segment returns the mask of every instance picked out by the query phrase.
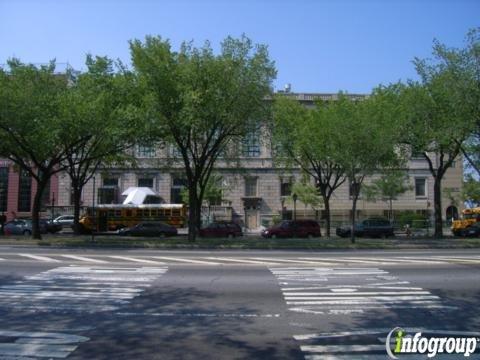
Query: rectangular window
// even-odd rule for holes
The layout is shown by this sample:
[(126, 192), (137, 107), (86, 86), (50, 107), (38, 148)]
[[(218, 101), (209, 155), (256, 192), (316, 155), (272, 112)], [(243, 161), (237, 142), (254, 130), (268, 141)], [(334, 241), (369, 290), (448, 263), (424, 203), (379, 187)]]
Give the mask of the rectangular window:
[(425, 197), (427, 196), (426, 187), (426, 179), (424, 178), (415, 178), (415, 196), (418, 197)]
[(117, 187), (118, 185), (118, 178), (114, 177), (105, 177), (107, 178), (103, 178), (103, 186), (106, 187)]
[(256, 197), (257, 195), (257, 178), (245, 178), (245, 196), (248, 197)]
[(259, 157), (260, 155), (260, 137), (258, 133), (259, 132), (251, 132), (243, 139), (242, 144), (242, 155), (245, 157)]
[(31, 209), (31, 187), (32, 179), (29, 173), (23, 170), (20, 173), (19, 181), (18, 204), (18, 211), (23, 212), (29, 212)]
[(183, 203), (182, 198), (182, 190), (187, 187), (187, 180), (182, 176), (174, 176), (172, 180), (171, 195), (171, 203), (173, 203), (178, 204)]
[(8, 186), (8, 180), (9, 168), (7, 167), (0, 167), (0, 211), (3, 212), (7, 211), (7, 206)]
[(292, 186), (291, 182), (286, 182), (282, 181), (280, 191), (280, 195), (283, 196), (290, 196), (292, 193), (291, 188), (292, 190)]
[(155, 157), (155, 148), (152, 146), (138, 145), (136, 149), (137, 155), (137, 157), (142, 158), (151, 158)]
[(113, 187), (103, 187), (98, 189), (98, 204), (112, 204), (117, 203), (117, 189)]
[(138, 178), (138, 187), (144, 187), (153, 188), (154, 183), (153, 178)]

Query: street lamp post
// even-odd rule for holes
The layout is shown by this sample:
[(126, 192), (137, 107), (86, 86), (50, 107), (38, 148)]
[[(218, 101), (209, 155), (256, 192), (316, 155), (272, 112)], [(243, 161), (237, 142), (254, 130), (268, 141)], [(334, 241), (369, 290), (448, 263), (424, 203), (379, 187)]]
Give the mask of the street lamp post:
[(298, 197), (296, 193), (295, 192), (292, 196), (294, 204), (294, 221), (296, 221), (296, 202)]

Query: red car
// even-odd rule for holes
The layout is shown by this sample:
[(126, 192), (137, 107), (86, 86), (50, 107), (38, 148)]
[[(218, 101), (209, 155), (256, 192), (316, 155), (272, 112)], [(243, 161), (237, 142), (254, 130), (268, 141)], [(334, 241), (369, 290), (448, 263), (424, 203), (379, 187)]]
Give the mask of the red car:
[(262, 231), (262, 236), (266, 238), (271, 238), (282, 237), (286, 238), (299, 237), (320, 237), (321, 233), (319, 223), (313, 220), (298, 220), (294, 221), (288, 220), (284, 220), (278, 224), (271, 227), (267, 229)]
[(213, 222), (205, 227), (200, 229), (199, 234), (202, 237), (234, 237), (243, 235), (241, 227), (237, 224), (232, 222)]

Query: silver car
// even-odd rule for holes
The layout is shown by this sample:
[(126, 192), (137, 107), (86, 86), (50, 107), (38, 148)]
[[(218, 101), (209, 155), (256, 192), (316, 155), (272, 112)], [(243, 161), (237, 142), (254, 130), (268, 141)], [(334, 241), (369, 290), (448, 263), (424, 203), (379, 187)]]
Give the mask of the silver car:
[(31, 235), (32, 233), (32, 221), (27, 219), (14, 219), (4, 224), (4, 231), (5, 235)]
[(67, 226), (69, 227), (70, 226), (74, 224), (74, 216), (72, 215), (61, 215), (63, 216), (59, 216), (53, 220), (53, 223), (57, 225), (61, 225), (62, 227)]

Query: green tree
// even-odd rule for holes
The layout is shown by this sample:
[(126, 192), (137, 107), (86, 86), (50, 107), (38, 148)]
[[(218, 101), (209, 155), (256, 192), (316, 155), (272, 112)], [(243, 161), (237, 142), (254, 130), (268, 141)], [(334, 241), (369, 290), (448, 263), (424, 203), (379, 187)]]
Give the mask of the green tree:
[(295, 182), (292, 187), (292, 195), (295, 194), (299, 200), (303, 203), (306, 210), (309, 205), (313, 210), (317, 210), (322, 204), (322, 200), (317, 187), (309, 183), (306, 180), (301, 182)]
[(417, 82), (411, 81), (401, 90), (401, 100), (404, 104), (403, 111), (405, 118), (403, 133), (405, 137), (405, 142), (410, 145), (413, 153), (420, 154), (427, 161), (430, 172), (434, 180), (434, 237), (439, 238), (443, 237), (442, 214), (442, 193), (441, 186), (444, 175), (461, 153), (462, 146), (472, 133), (474, 122), (472, 114), (472, 106), (465, 106), (470, 100), (466, 99), (465, 91), (470, 88), (470, 79), (456, 66), (455, 53), (449, 52), (442, 44), (436, 43), (433, 49), (434, 59), (427, 60), (415, 59), (414, 63), (421, 80)]
[[(10, 59), (8, 63), (8, 69), (0, 69), (0, 155), (11, 160), (22, 170), (26, 172), (33, 178), (37, 185), (32, 208), (32, 234), (34, 238), (40, 239), (39, 222), (39, 215), (42, 204), (42, 197), (52, 175), (62, 170), (61, 165), (65, 158), (64, 144), (65, 140), (64, 136), (69, 130), (63, 120), (61, 103), (61, 99), (68, 90), (70, 73), (59, 75), (55, 73), (55, 61), (51, 61), (49, 65), (39, 67), (22, 63), (17, 59)], [(74, 149), (78, 146), (76, 142), (69, 144), (70, 148)]]
[(480, 182), (471, 175), (468, 175), (463, 183), (463, 186), (461, 196), (463, 201), (467, 202), (469, 207), (475, 207), (480, 205)]
[(331, 104), (335, 107), (336, 119), (336, 137), (341, 140), (338, 147), (331, 153), (335, 160), (344, 170), (349, 182), (352, 203), (351, 230), (351, 242), (355, 243), (354, 228), (357, 203), (365, 178), (371, 175), (383, 171), (381, 169), (402, 166), (403, 153), (398, 145), (398, 130), (392, 117), (395, 112), (391, 109), (394, 103), (390, 101), (392, 95), (384, 89), (378, 87), (369, 98), (357, 102), (344, 98)]
[(155, 122), (158, 139), (174, 145), (180, 152), (185, 170), (189, 192), (189, 241), (194, 241), (200, 224), (201, 207), (208, 181), (217, 159), (227, 147), (236, 142), (240, 142), (257, 123), (268, 117), (268, 104), (264, 99), (271, 95), (272, 81), (276, 74), (273, 62), (269, 58), (266, 46), (255, 45), (245, 36), (239, 39), (228, 37), (221, 44), (220, 53), (215, 55), (209, 43), (200, 48), (196, 48), (190, 43), (183, 43), (178, 52), (172, 51), (170, 43), (158, 37), (148, 36), (143, 43), (137, 39), (129, 43), (134, 66), (140, 81), (145, 83), (150, 91), (147, 97), (151, 115)]
[(397, 169), (386, 169), (380, 178), (373, 180), (370, 185), (364, 185), (363, 193), (367, 200), (374, 201), (378, 199), (388, 202), (389, 206), (389, 220), (393, 222), (393, 201), (397, 199), (398, 196), (412, 189), (412, 187), (409, 183), (409, 177), (406, 171)]
[[(282, 96), (275, 98), (272, 132), (272, 147), (275, 161), (282, 165), (298, 167), (304, 172), (312, 177), (325, 205), (326, 235), (330, 237), (330, 199), (336, 189), (342, 185), (346, 180), (345, 170), (341, 164), (335, 160), (333, 154), (341, 148), (341, 138), (336, 130), (339, 104), (335, 102), (329, 103), (319, 103), (315, 110), (308, 109), (295, 100)], [(348, 100), (340, 94), (340, 105)]]
[(144, 121), (146, 116), (141, 111), (142, 107), (138, 102), (137, 89), (135, 85), (133, 74), (129, 72), (120, 64), (115, 67), (113, 61), (105, 57), (94, 57), (88, 54), (86, 59), (87, 71), (77, 76), (72, 82), (69, 90), (62, 99), (62, 117), (70, 130), (65, 136), (68, 140), (64, 141), (66, 157), (64, 161), (66, 173), (70, 176), (74, 207), (74, 226), (76, 234), (80, 233), (79, 218), (82, 192), (85, 185), (94, 175), (99, 168), (127, 162), (131, 164), (135, 162), (132, 150), (138, 138), (147, 141)]

